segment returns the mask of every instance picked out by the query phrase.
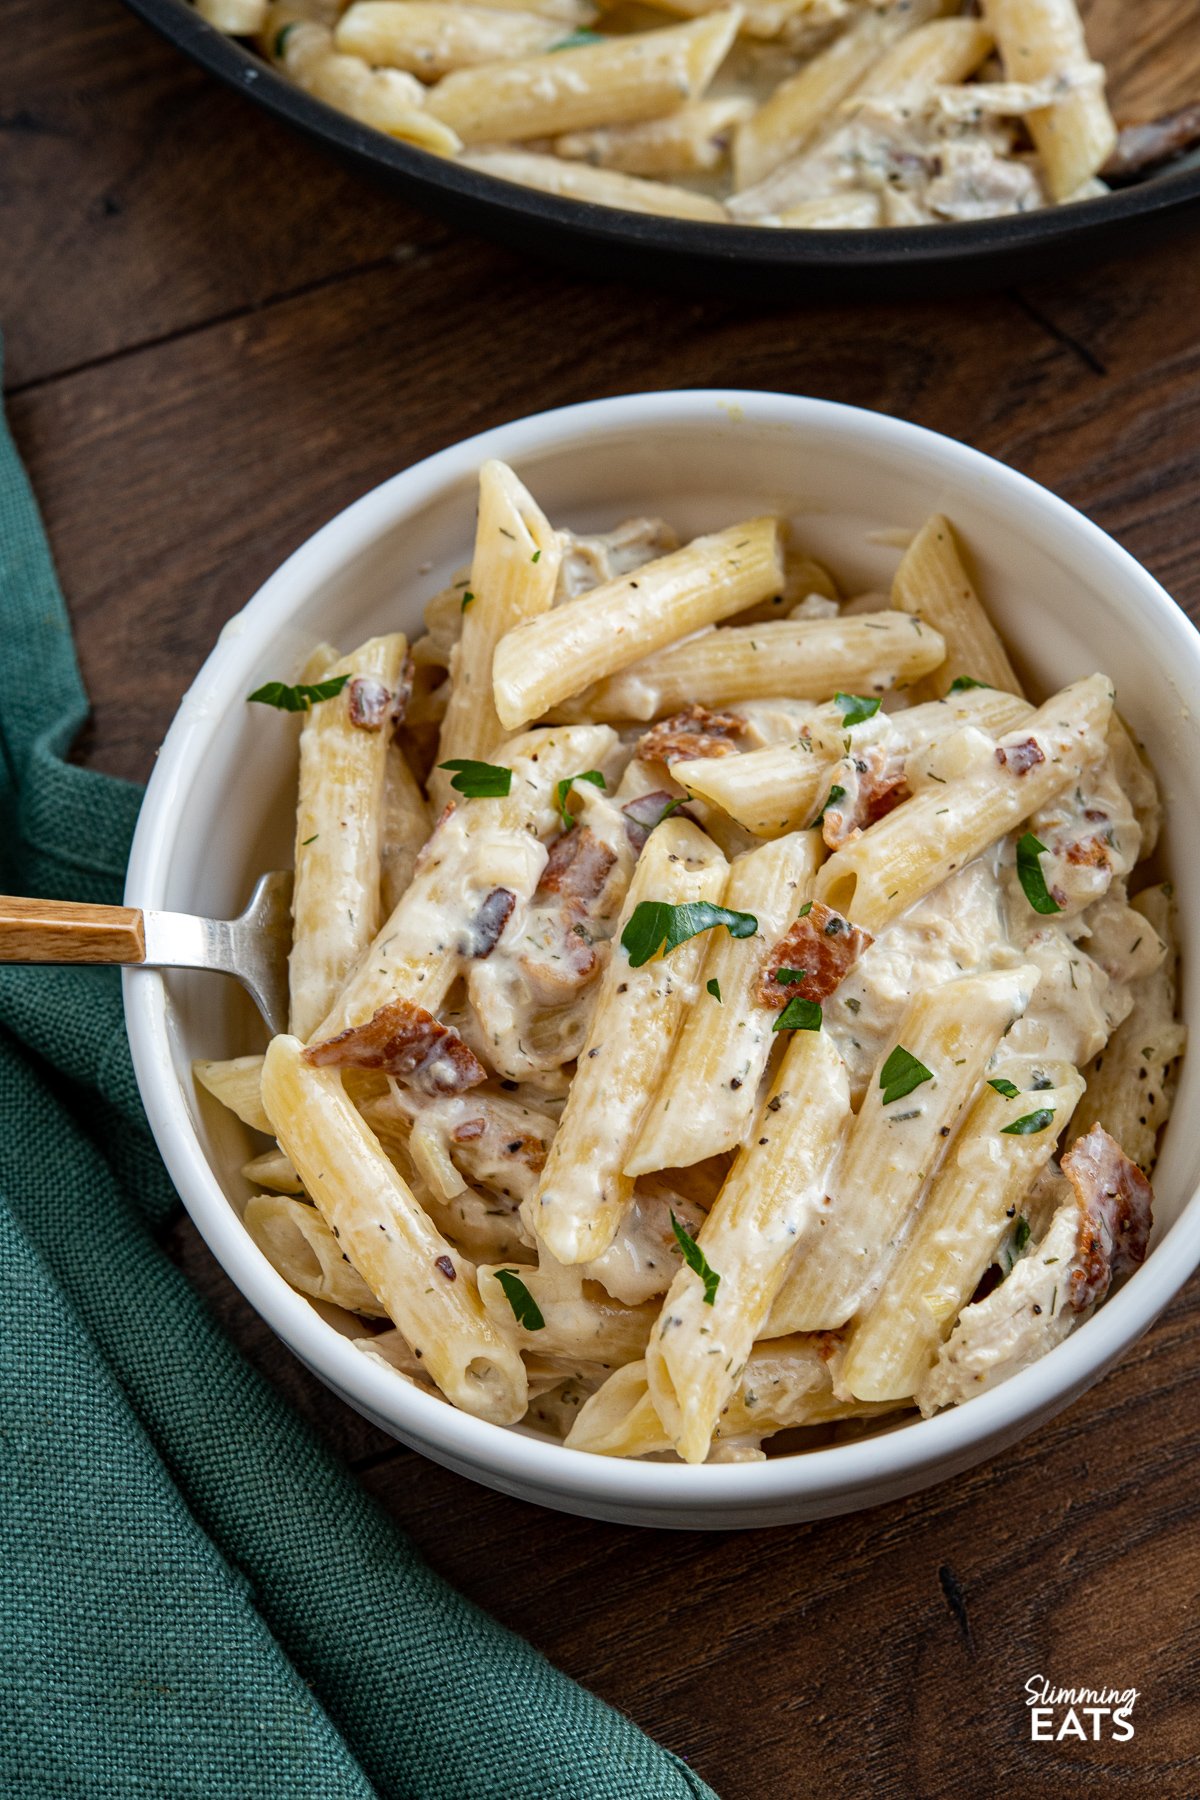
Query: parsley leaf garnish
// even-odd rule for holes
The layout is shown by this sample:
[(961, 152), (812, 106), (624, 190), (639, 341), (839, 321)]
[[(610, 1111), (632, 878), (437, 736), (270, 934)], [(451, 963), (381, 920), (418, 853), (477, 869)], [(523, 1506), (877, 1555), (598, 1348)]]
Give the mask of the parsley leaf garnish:
[(719, 1004), (723, 1004), (720, 987), (718, 979), (714, 977), (708, 980), (706, 984), (706, 992), (711, 996), (716, 999)]
[(793, 996), (773, 1023), (772, 1030), (776, 1032), (787, 1030), (801, 1030), (820, 1031), (824, 1017), (820, 1003), (797, 996)]
[(1018, 1097), (1019, 1089), (1011, 1082), (1003, 1078), (997, 1078), (988, 1080), (988, 1085), (1004, 1097), (1011, 1099)]
[(834, 697), (834, 704), (841, 713), (843, 725), (848, 729), (875, 716), (880, 711), (881, 699), (853, 695), (837, 692)]
[(572, 32), (560, 40), (549, 46), (549, 51), (554, 52), (604, 41), (602, 35), (593, 31), (585, 29), (581, 29)]
[(575, 821), (566, 804), (573, 782), (578, 781), (586, 781), (602, 789), (606, 789), (605, 777), (600, 771), (592, 769), (564, 778), (557, 783), (555, 788), (556, 800), (563, 823), (564, 830), (571, 830)]
[(1014, 1252), (1018, 1254), (1023, 1251), (1031, 1236), (1031, 1228), (1026, 1218), (1023, 1216), (1018, 1219), (1014, 1232), (1013, 1243)]
[(1040, 856), (1046, 853), (1046, 848), (1032, 833), (1026, 832), (1018, 842), (1016, 852), (1016, 864), (1019, 881), (1029, 903), (1036, 912), (1043, 915), (1057, 913), (1062, 909), (1048, 890), (1039, 860)]
[(285, 50), (287, 39), (296, 28), (298, 21), (292, 21), (282, 27), (276, 35), (274, 42), (273, 53), (277, 59), (282, 59)]
[(886, 1060), (880, 1075), (879, 1085), (883, 1091), (882, 1105), (886, 1106), (906, 1096), (925, 1082), (933, 1079), (933, 1072), (902, 1046), (898, 1044)]
[(813, 822), (811, 829), (815, 829), (823, 823), (828, 809), (845, 797), (846, 790), (840, 785), (834, 784), (830, 789), (826, 797), (823, 807)]
[(537, 1303), (523, 1281), (514, 1269), (496, 1269), (495, 1275), (509, 1303), (517, 1322), (530, 1332), (545, 1328), (545, 1319)]
[(992, 685), (972, 677), (964, 675), (953, 680), (947, 693), (957, 693), (975, 689), (985, 689), (993, 692)]
[(752, 913), (733, 911), (701, 901), (675, 905), (656, 901), (642, 901), (636, 906), (621, 935), (621, 945), (627, 952), (631, 967), (641, 967), (652, 959), (661, 947), (664, 955), (701, 932), (724, 924), (734, 938), (752, 937), (758, 929), (758, 919)]
[(699, 1245), (679, 1222), (672, 1208), (670, 1214), (673, 1231), (682, 1252), (685, 1263), (702, 1279), (704, 1286), (704, 1304), (713, 1306), (721, 1277), (709, 1265)]
[(455, 771), (450, 784), (453, 789), (468, 798), (493, 797), (507, 797), (511, 790), (512, 772), (509, 768), (469, 759), (459, 758), (440, 764), (440, 768)]
[(465, 611), (470, 604), (474, 601), (475, 595), (473, 591), (465, 590), (463, 594), (460, 610)]
[(792, 985), (804, 980), (808, 971), (801, 969), (781, 968), (775, 972), (774, 979), (778, 984)]
[(312, 705), (340, 694), (350, 678), (347, 673), (316, 684), (301, 683), (292, 685), (279, 681), (268, 682), (249, 695), (247, 701), (267, 704), (291, 713), (307, 711)]
[(1039, 1133), (1050, 1125), (1055, 1115), (1054, 1110), (1043, 1108), (1022, 1117), (1002, 1128), (1002, 1134), (1021, 1135), (1031, 1135)]
[(811, 913), (813, 902), (810, 900), (800, 907), (797, 918), (805, 918)]

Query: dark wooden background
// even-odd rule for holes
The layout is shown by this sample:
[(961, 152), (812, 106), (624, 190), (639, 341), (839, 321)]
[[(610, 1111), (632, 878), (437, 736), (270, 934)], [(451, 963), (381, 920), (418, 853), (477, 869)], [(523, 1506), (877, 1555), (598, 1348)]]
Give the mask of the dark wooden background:
[[(1140, 258), (1020, 291), (946, 302), (758, 310), (696, 294), (690, 301), (569, 278), (458, 235), (374, 192), (179, 59), (111, 0), (3, 0), (0, 18), (0, 297), (10, 415), (46, 515), (96, 712), (84, 752), (98, 767), (143, 779), (180, 696), (226, 618), (316, 525), (384, 476), (469, 433), (533, 410), (619, 391), (692, 384), (767, 386), (861, 403), (965, 438), (1058, 491), (1115, 535), (1200, 616), (1200, 231)], [(444, 1575), (690, 1761), (727, 1800), (828, 1800), (834, 1796), (1088, 1795), (1185, 1796), (1199, 1792), (1200, 1500), (1193, 1453), (1200, 1297), (1195, 1284), (1101, 1388), (1005, 1457), (908, 1502), (816, 1526), (723, 1536), (636, 1531), (570, 1519), (492, 1495), (394, 1445), (314, 1384), (259, 1324), (182, 1220), (175, 1251), (247, 1355), (295, 1400)], [(1138, 1687), (1132, 1743), (1032, 1744), (1023, 1683), (1039, 1672), (1058, 1685)]]

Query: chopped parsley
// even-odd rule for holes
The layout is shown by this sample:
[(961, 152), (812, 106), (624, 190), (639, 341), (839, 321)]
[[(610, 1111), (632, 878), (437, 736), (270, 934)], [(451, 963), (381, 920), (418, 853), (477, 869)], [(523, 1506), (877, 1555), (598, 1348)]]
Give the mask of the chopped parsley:
[(706, 992), (715, 999), (719, 1004), (723, 1004), (720, 987), (718, 979), (714, 977), (708, 980), (706, 984)]
[(282, 59), (288, 38), (295, 29), (298, 21), (293, 21), (281, 27), (274, 40), (273, 53), (276, 59)]
[(878, 1082), (883, 1092), (882, 1104), (886, 1106), (906, 1096), (924, 1083), (933, 1079), (933, 1072), (901, 1045), (897, 1045), (886, 1059)]
[(1054, 1109), (1043, 1108), (1023, 1116), (1012, 1123), (1002, 1128), (1002, 1134), (1019, 1135), (1033, 1135), (1041, 1132), (1051, 1124), (1055, 1115)]
[(1019, 1255), (1023, 1251), (1031, 1236), (1031, 1228), (1026, 1218), (1022, 1215), (1018, 1220), (1014, 1231), (1013, 1244), (1014, 1252)]
[(797, 915), (798, 919), (807, 917), (811, 913), (813, 902), (810, 900), (801, 906)]
[(301, 683), (292, 685), (279, 681), (268, 682), (250, 694), (247, 701), (266, 704), (291, 713), (307, 711), (312, 705), (340, 694), (350, 678), (347, 673), (315, 684)]
[(587, 29), (580, 29), (570, 33), (562, 39), (549, 46), (549, 52), (556, 52), (572, 48), (579, 47), (604, 41), (602, 35)]
[(440, 768), (455, 771), (450, 784), (453, 789), (469, 798), (494, 797), (507, 797), (510, 792), (512, 780), (512, 769), (469, 759), (458, 758), (439, 764)]
[(826, 797), (823, 807), (813, 822), (811, 830), (823, 824), (827, 812), (829, 808), (845, 797), (846, 790), (840, 785), (834, 784), (830, 789)]
[(992, 684), (986, 683), (970, 676), (963, 675), (954, 679), (947, 693), (953, 694), (974, 689), (985, 689), (993, 692)]
[(1003, 1078), (996, 1078), (988, 1081), (988, 1085), (1005, 1098), (1012, 1099), (1018, 1097), (1020, 1090), (1011, 1082)]
[(540, 560), (541, 552), (540, 548), (532, 552), (531, 561), (533, 564), (537, 564)]
[(495, 1274), (518, 1323), (530, 1332), (545, 1328), (545, 1319), (537, 1303), (524, 1282), (514, 1269), (496, 1269)]
[(1029, 903), (1035, 912), (1045, 915), (1057, 913), (1062, 909), (1048, 890), (1039, 860), (1040, 856), (1047, 853), (1046, 847), (1031, 832), (1026, 832), (1018, 842), (1016, 852), (1016, 864), (1019, 881)]
[(306, 847), (317, 840), (319, 833), (317, 833), (304, 840), (301, 841), (301, 847)]
[(775, 972), (774, 979), (777, 983), (788, 985), (794, 985), (805, 979), (807, 971), (802, 969), (781, 968)]
[(823, 1017), (821, 1004), (797, 995), (792, 997), (776, 1019), (772, 1031), (799, 1030), (819, 1031), (822, 1027)]
[(575, 822), (573, 815), (569, 812), (566, 802), (574, 781), (586, 781), (602, 789), (606, 789), (605, 777), (600, 771), (593, 769), (560, 780), (555, 787), (556, 800), (563, 823), (564, 830), (570, 830)]
[(721, 1277), (709, 1265), (699, 1245), (679, 1222), (672, 1208), (670, 1214), (673, 1231), (682, 1252), (685, 1263), (700, 1277), (704, 1285), (704, 1304), (713, 1306)]
[(631, 967), (641, 967), (652, 959), (661, 948), (664, 955), (699, 933), (724, 924), (734, 938), (752, 937), (758, 929), (758, 919), (752, 913), (733, 911), (701, 901), (674, 905), (656, 901), (642, 901), (636, 906), (621, 935), (621, 945), (626, 950)]
[(842, 715), (842, 721), (847, 730), (873, 717), (880, 711), (881, 699), (853, 695), (837, 692), (834, 697), (834, 703)]
[(469, 589), (464, 591), (460, 610), (465, 611), (470, 604), (475, 600), (475, 594)]

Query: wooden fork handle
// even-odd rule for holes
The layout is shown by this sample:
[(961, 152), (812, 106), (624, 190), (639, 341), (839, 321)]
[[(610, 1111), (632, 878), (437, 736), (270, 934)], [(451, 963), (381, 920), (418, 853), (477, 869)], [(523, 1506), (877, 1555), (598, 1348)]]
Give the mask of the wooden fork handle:
[(143, 915), (139, 909), (0, 895), (0, 963), (95, 964), (138, 964), (144, 962), (146, 951)]

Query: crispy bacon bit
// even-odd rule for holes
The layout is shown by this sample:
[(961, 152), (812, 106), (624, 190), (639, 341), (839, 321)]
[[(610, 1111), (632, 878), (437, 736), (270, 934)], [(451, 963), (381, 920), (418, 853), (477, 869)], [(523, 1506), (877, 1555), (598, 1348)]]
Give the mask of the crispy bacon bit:
[(516, 904), (515, 895), (506, 888), (498, 887), (491, 890), (467, 925), (458, 945), (458, 953), (473, 960), (485, 960), (494, 949)]
[(304, 1060), (313, 1066), (370, 1068), (383, 1071), (421, 1091), (435, 1095), (467, 1090), (486, 1079), (486, 1070), (457, 1032), (441, 1023), (431, 1014), (408, 999), (400, 998), (381, 1006), (365, 1024), (351, 1027), (332, 1038), (309, 1046), (303, 1053)]
[(540, 880), (535, 900), (550, 894), (562, 896), (570, 900), (588, 903), (598, 898), (617, 859), (615, 853), (588, 826), (578, 826), (558, 838), (551, 849)]
[(393, 705), (394, 697), (391, 690), (374, 676), (356, 676), (350, 682), (348, 692), (349, 717), (351, 724), (362, 729), (374, 731), (381, 729), (388, 717)]
[(642, 761), (659, 761), (669, 766), (679, 760), (719, 757), (736, 753), (736, 746), (731, 740), (745, 734), (747, 723), (736, 715), (711, 711), (698, 704), (693, 705), (657, 724), (639, 740), (636, 754)]
[[(873, 942), (872, 936), (823, 903), (815, 900), (806, 915), (797, 919), (768, 954), (760, 973), (756, 996), (760, 1004), (779, 1011), (794, 995), (821, 1003), (832, 994), (853, 965)], [(804, 969), (804, 980), (798, 983), (779, 982), (775, 976), (783, 969)]]
[(532, 1172), (539, 1173), (544, 1168), (546, 1159), (546, 1146), (541, 1138), (531, 1135), (525, 1135), (518, 1139), (510, 1139), (503, 1146), (504, 1154), (522, 1163)]
[[(626, 832), (633, 851), (640, 854), (652, 830), (661, 822), (666, 810), (683, 797), (663, 790), (657, 790), (639, 796), (623, 805), (622, 810), (626, 820)], [(691, 817), (677, 810), (672, 816)]]
[(1103, 868), (1109, 866), (1110, 860), (1108, 848), (1103, 839), (1094, 834), (1084, 839), (1071, 843), (1066, 847), (1065, 856), (1068, 863), (1078, 866), (1093, 866)]
[(434, 1266), (447, 1280), (452, 1282), (456, 1280), (456, 1272), (453, 1262), (448, 1254), (442, 1254), (435, 1259)]
[(1086, 1136), (1078, 1138), (1060, 1166), (1074, 1189), (1080, 1213), (1076, 1255), (1070, 1271), (1070, 1304), (1076, 1312), (1103, 1298), (1113, 1277), (1143, 1263), (1153, 1219), (1153, 1191), (1148, 1180), (1108, 1133), (1097, 1123)]
[(843, 787), (842, 796), (825, 808), (822, 818), (822, 834), (828, 848), (835, 849), (890, 812), (910, 795), (901, 762), (880, 744), (839, 765), (834, 785)]
[(487, 1129), (487, 1119), (483, 1117), (477, 1117), (463, 1121), (455, 1126), (451, 1134), (454, 1141), (459, 1142), (471, 1141), (484, 1135)]
[(1100, 173), (1105, 181), (1118, 184), (1136, 180), (1149, 171), (1184, 153), (1200, 141), (1200, 103), (1194, 103), (1156, 120), (1125, 126), (1120, 130), (1116, 146)]
[(1022, 743), (1009, 747), (998, 746), (995, 752), (996, 760), (1001, 767), (1006, 767), (1015, 775), (1019, 777), (1025, 774), (1032, 768), (1045, 761), (1045, 755), (1035, 738), (1031, 737)]

